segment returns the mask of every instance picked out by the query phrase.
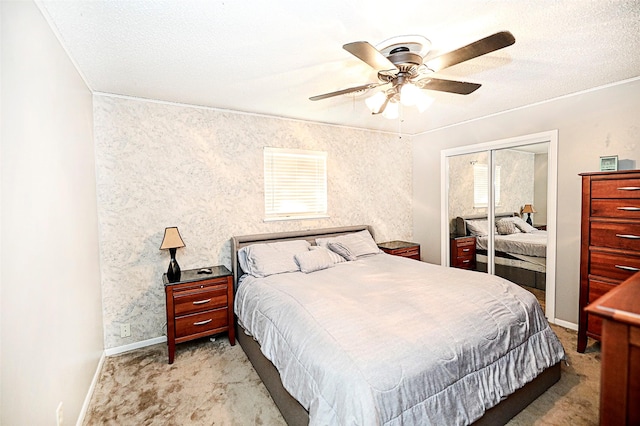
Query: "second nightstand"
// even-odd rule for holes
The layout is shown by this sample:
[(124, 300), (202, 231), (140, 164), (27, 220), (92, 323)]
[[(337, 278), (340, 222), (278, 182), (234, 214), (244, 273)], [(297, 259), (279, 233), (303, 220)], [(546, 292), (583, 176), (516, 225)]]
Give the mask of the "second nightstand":
[(166, 298), (167, 336), (169, 365), (174, 362), (175, 344), (227, 331), (231, 346), (235, 344), (235, 336), (233, 310), (233, 286), (231, 273), (225, 266), (215, 266), (206, 268), (212, 272), (199, 274), (200, 269), (182, 271), (180, 282), (169, 282), (166, 274), (163, 275)]
[(420, 260), (420, 245), (417, 243), (401, 241), (390, 241), (388, 242), (379, 243), (378, 247), (386, 253), (393, 255), (411, 258), (411, 259)]
[(474, 270), (476, 269), (476, 239), (472, 236), (465, 236), (461, 237), (450, 237), (450, 266), (460, 268)]

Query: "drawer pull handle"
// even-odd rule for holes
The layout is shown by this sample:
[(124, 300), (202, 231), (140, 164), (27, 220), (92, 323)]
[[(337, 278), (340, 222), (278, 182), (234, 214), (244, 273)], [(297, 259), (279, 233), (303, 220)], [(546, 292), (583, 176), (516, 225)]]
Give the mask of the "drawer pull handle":
[(464, 250), (463, 248), (463, 252), (467, 252), (471, 250), (469, 248), (465, 248)]
[(619, 265), (615, 265), (615, 267), (623, 270), (636, 272), (640, 271), (640, 268), (633, 267), (629, 266)]
[(463, 260), (463, 263), (468, 263), (471, 261), (467, 259), (468, 260)]
[(640, 239), (640, 235), (626, 234), (616, 234), (616, 237), (628, 239)]
[(199, 305), (208, 303), (212, 300), (210, 299), (206, 299), (206, 300), (195, 301), (194, 300), (193, 305)]
[(640, 187), (619, 187), (616, 189), (620, 190), (627, 191), (635, 191), (640, 190)]
[(627, 211), (640, 211), (640, 207), (617, 207), (618, 210)]
[(207, 320), (201, 321), (193, 323), (194, 326), (198, 326), (207, 324), (211, 322), (212, 320), (213, 319), (209, 319)]

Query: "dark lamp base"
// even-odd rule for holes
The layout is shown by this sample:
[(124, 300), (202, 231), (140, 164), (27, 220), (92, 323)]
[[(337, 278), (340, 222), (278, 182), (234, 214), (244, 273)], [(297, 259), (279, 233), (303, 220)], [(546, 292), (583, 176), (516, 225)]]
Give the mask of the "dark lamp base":
[(167, 272), (167, 277), (170, 282), (176, 282), (180, 280), (181, 272), (180, 268), (175, 258), (175, 249), (170, 249), (171, 256), (171, 260)]

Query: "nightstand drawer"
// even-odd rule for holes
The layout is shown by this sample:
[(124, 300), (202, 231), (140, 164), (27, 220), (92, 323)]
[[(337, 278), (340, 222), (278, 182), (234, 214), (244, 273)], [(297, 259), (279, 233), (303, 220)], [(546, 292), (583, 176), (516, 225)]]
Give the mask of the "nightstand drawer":
[(475, 253), (475, 246), (476, 245), (472, 244), (470, 245), (460, 246), (459, 244), (457, 248), (456, 247), (457, 252), (457, 256), (455, 257), (465, 257), (469, 256), (472, 257)]
[(219, 328), (228, 326), (228, 311), (226, 307), (225, 308), (213, 310), (181, 317), (176, 317), (175, 322), (175, 332), (176, 338), (187, 336), (210, 331)]
[(174, 306), (176, 316), (199, 312), (227, 306), (227, 284), (213, 286), (176, 292), (174, 292)]
[(455, 239), (455, 246), (460, 247), (475, 246), (476, 242), (476, 241), (475, 237), (466, 237), (464, 238), (459, 238)]
[(471, 269), (475, 267), (474, 263), (474, 258), (472, 257), (459, 257), (457, 258), (456, 258), (453, 266), (459, 268)]

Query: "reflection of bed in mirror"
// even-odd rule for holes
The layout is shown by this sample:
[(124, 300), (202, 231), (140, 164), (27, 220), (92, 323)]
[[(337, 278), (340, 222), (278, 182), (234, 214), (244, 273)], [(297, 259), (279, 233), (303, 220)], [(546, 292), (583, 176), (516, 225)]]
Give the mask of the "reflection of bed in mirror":
[[(543, 290), (546, 286), (546, 261), (547, 231), (539, 230), (529, 225), (515, 213), (498, 213), (495, 218), (497, 223), (493, 228), (495, 248), (495, 274), (518, 284)], [(486, 215), (476, 215), (456, 218), (456, 235), (470, 235), (476, 237), (476, 262), (478, 271), (487, 272), (488, 227)]]

